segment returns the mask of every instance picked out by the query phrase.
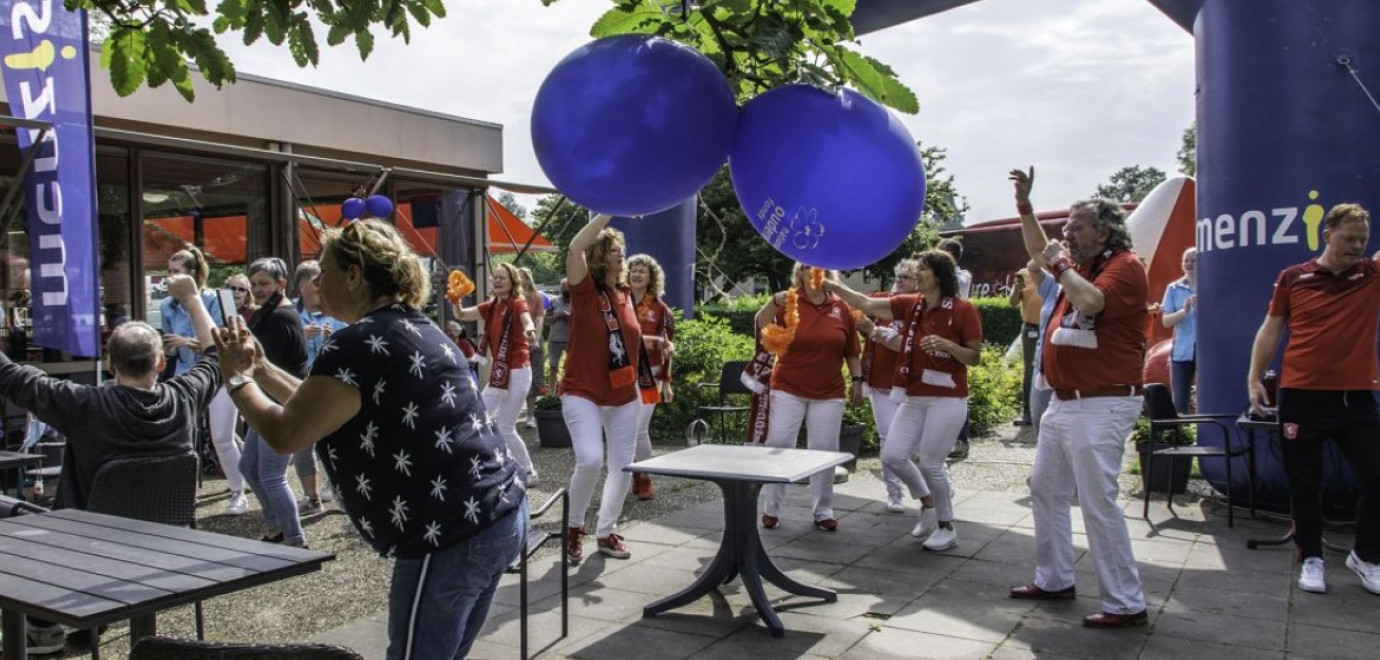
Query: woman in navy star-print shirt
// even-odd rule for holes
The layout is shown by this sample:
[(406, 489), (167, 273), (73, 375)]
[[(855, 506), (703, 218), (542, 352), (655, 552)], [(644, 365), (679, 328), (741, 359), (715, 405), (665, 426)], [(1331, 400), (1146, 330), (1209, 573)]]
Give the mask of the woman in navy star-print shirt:
[(234, 323), (217, 337), (228, 390), (247, 420), (276, 452), (291, 453), (316, 442), (318, 455), (339, 492), (340, 502), (362, 536), (379, 552), (395, 559), (389, 598), (389, 658), (464, 658), (483, 624), (502, 571), (517, 557), (527, 525), (527, 501), (524, 482), (502, 438), (488, 420), (462, 353), (419, 309), (429, 296), (429, 276), (395, 229), (386, 223), (366, 219), (325, 234), (321, 259), (320, 293), (324, 310), (349, 324), (325, 341), (307, 378), (301, 381), (267, 363), (241, 323)]

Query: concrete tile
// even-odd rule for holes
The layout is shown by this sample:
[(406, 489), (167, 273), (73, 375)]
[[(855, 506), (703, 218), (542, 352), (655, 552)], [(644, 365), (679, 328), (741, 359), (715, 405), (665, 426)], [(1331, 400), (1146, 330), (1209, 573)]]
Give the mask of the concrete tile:
[(680, 546), (692, 540), (710, 534), (709, 530), (692, 527), (683, 527), (664, 524), (658, 521), (654, 521), (627, 527), (622, 533), (626, 541), (630, 544), (639, 544), (643, 543), (674, 546)]
[(1188, 638), (1182, 638), (1162, 633), (1152, 635), (1143, 652), (1142, 658), (1211, 658), (1215, 660), (1282, 660), (1286, 655), (1281, 651), (1267, 651), (1257, 648), (1212, 642)]
[(822, 586), (836, 590), (841, 596), (846, 593), (872, 595), (877, 601), (866, 611), (874, 614), (892, 615), (928, 591), (945, 576), (936, 572), (926, 575), (905, 574), (899, 575), (893, 571), (884, 571), (848, 566), (823, 581)]
[(1088, 629), (1079, 624), (1053, 620), (1028, 614), (1002, 645), (1009, 650), (1036, 652), (1043, 658), (1045, 653), (1052, 653), (1064, 656), (1082, 658), (1097, 658), (1101, 660), (1130, 660), (1138, 657), (1149, 638), (1150, 628), (1146, 627), (1112, 630)]
[(850, 565), (860, 568), (883, 571), (906, 576), (902, 579), (909, 580), (911, 575), (923, 578), (932, 576), (938, 578), (948, 575), (968, 561), (965, 557), (951, 556), (944, 553), (925, 552), (921, 547), (921, 541), (906, 534), (892, 542), (877, 548), (855, 561)]
[(987, 583), (956, 580), (945, 580), (927, 591), (921, 596), (884, 622), (886, 627), (898, 628), (990, 643), (989, 649), (1004, 640), (1020, 622), (1024, 614), (1035, 607), (1035, 602), (1009, 599), (1005, 587)]
[(1227, 614), (1177, 613), (1167, 613), (1155, 620), (1155, 631), (1157, 635), (1206, 641), (1268, 651), (1283, 651), (1285, 642), (1285, 627), (1271, 622)]
[(1285, 623), (1289, 614), (1289, 605), (1286, 589), (1274, 594), (1255, 593), (1248, 596), (1236, 592), (1190, 586), (1180, 583), (1174, 589), (1165, 605), (1164, 612), (1189, 616), (1204, 616), (1227, 615), (1249, 619), (1259, 619), (1275, 623)]
[(963, 659), (979, 660), (986, 658), (996, 644), (957, 637), (884, 627), (865, 637), (840, 657), (846, 660), (870, 660), (881, 657), (888, 658)]
[(597, 580), (572, 589), (571, 598), (571, 611), (585, 617), (611, 623), (628, 622), (640, 618), (644, 607), (659, 598), (647, 594), (610, 588), (601, 581)]
[(1380, 603), (1380, 597), (1370, 593), (1361, 586), (1358, 578), (1343, 565), (1341, 558), (1329, 556), (1327, 562), (1327, 580), (1329, 592), (1325, 594), (1315, 594), (1303, 592), (1293, 585), (1291, 592), (1291, 623), (1322, 628), (1330, 628), (1370, 633), (1380, 630), (1380, 625), (1375, 614)]
[(1077, 657), (1046, 651), (1037, 651), (1029, 649), (1003, 645), (998, 647), (988, 656), (989, 660), (1071, 660)]
[(716, 643), (695, 656), (696, 660), (733, 660), (774, 658), (838, 658), (873, 630), (868, 621), (856, 619), (844, 620), (789, 611), (779, 613), (785, 632), (782, 638), (773, 638), (760, 619)]
[(654, 600), (668, 594), (676, 593), (690, 586), (698, 577), (694, 572), (672, 569), (647, 563), (643, 563), (603, 577), (600, 582), (607, 587), (637, 593), (646, 594)]
[(632, 624), (627, 626), (611, 626), (564, 648), (562, 652), (572, 658), (598, 660), (606, 660), (610, 658), (635, 658), (653, 660), (679, 660), (692, 657), (699, 651), (714, 643), (717, 639), (713, 636), (699, 635), (653, 627)]
[[(1288, 632), (1288, 649), (1290, 658), (1301, 658), (1335, 660), (1370, 660), (1376, 657), (1380, 642), (1380, 634), (1374, 634), (1376, 628), (1372, 625), (1371, 630), (1365, 632), (1296, 624), (1290, 626)], [(1374, 607), (1372, 603), (1370, 620), (1374, 622)]]
[[(560, 613), (558, 608), (539, 612), (530, 612), (528, 620), (529, 652), (534, 653), (545, 648), (540, 657), (546, 658), (551, 653), (561, 654), (584, 639), (600, 633), (614, 625), (606, 621), (575, 615), (573, 609), (569, 619), (569, 634), (562, 639)], [(521, 626), (518, 612), (509, 610), (499, 615), (491, 612), (479, 641), (495, 647), (508, 649), (506, 657), (517, 657), (520, 649)]]
[(1195, 543), (1184, 565), (1185, 569), (1198, 570), (1277, 572), (1292, 564), (1293, 546), (1283, 546), (1267, 548), (1252, 551), (1244, 549), (1244, 544), (1238, 547), (1219, 544)]

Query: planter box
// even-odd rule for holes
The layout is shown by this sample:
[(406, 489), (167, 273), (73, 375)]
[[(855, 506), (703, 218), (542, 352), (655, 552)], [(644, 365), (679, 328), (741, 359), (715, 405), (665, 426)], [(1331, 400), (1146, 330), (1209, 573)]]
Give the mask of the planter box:
[[(1153, 470), (1147, 471), (1147, 461), (1151, 459), (1151, 452), (1176, 446), (1170, 443), (1139, 443), (1137, 447), (1140, 458), (1142, 486), (1151, 492), (1178, 494), (1186, 492), (1187, 484), (1192, 468), (1193, 456), (1154, 456)], [(1147, 473), (1153, 479), (1153, 483), (1147, 483)], [(1173, 476), (1173, 483), (1170, 483), (1171, 471)]]
[(866, 428), (863, 424), (854, 424), (844, 423), (841, 428), (839, 436), (839, 451), (852, 454), (855, 459), (843, 465), (850, 473), (856, 470), (857, 457), (860, 453), (863, 435)]
[(567, 448), (572, 446), (572, 441), (561, 410), (536, 410), (534, 413), (537, 424), (538, 438), (542, 447), (557, 448)]

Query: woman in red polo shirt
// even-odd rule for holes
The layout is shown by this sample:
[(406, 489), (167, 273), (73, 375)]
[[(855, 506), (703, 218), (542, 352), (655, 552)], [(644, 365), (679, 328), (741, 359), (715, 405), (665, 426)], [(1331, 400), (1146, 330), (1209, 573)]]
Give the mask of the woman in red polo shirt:
[[(904, 399), (895, 414), (882, 451), (882, 461), (898, 475), (921, 503), (920, 519), (911, 534), (924, 540), (924, 549), (938, 552), (957, 546), (957, 535), (953, 527), (953, 491), (945, 460), (954, 445), (967, 414), (967, 369), (980, 361), (982, 333), (980, 318), (973, 304), (958, 297), (956, 266), (949, 254), (932, 249), (918, 254), (917, 294), (896, 295), (888, 299), (870, 299), (835, 282), (825, 286), (867, 314), (885, 321), (901, 319), (893, 396)], [(921, 461), (919, 470), (909, 459), (918, 452)]]
[(454, 313), (459, 320), (469, 322), (484, 320), (484, 330), (478, 352), (482, 359), (491, 360), (489, 381), (481, 392), (486, 409), (505, 440), (506, 447), (525, 475), (529, 486), (536, 481), (537, 475), (525, 443), (516, 429), (516, 421), (532, 383), (532, 368), (530, 364), (530, 345), (536, 341), (535, 325), (518, 284), (520, 275), (513, 265), (505, 263), (495, 267), (492, 279), (492, 297), (478, 306), (466, 308), (454, 305)]
[[(862, 373), (866, 387), (864, 391), (869, 399), (881, 446), (885, 446), (889, 429), (899, 404), (891, 396), (897, 352), (885, 344), (900, 333), (901, 321), (883, 321), (863, 315), (858, 325), (865, 339), (862, 351)], [(871, 298), (884, 300), (894, 295), (916, 293), (919, 262), (914, 259), (903, 259), (894, 267), (895, 281), (890, 293), (874, 293)], [(882, 464), (882, 475), (887, 493), (887, 511), (894, 513), (904, 513), (904, 484), (891, 468)]]
[[(845, 362), (852, 382), (847, 399), (850, 406), (861, 402), (860, 352), (856, 325), (849, 304), (821, 289), (821, 281), (834, 278), (834, 274), (796, 263), (793, 274), (794, 288), (775, 294), (757, 314), (756, 324), (766, 346), (778, 353), (770, 384), (767, 446), (794, 447), (802, 422), (806, 428), (808, 449), (837, 451), (845, 400), (845, 385), (841, 372)], [(837, 523), (832, 509), (833, 473), (827, 470), (810, 477), (810, 489), (815, 526), (822, 531), (836, 531)], [(764, 509), (761, 521), (764, 528), (772, 529), (778, 525), (784, 485), (763, 486)], [(782, 348), (771, 335), (784, 335), (788, 340)]]
[(595, 533), (598, 552), (612, 558), (627, 559), (631, 553), (616, 530), (631, 475), (623, 470), (633, 460), (640, 403), (638, 392), (639, 368), (648, 368), (640, 359), (641, 333), (626, 280), (625, 243), (622, 233), (606, 227), (612, 216), (600, 213), (572, 238), (567, 257), (567, 279), (572, 296), (565, 372), (559, 386), (563, 415), (571, 436), (576, 462), (569, 486), (570, 504), (567, 555), (574, 564), (582, 560), (582, 537), (585, 533), (584, 521), (605, 455), (604, 438), (607, 438), (607, 473)]
[[(674, 317), (669, 307), (662, 298), (664, 291), (664, 272), (655, 258), (646, 254), (639, 254), (628, 258), (628, 279), (650, 370), (648, 381), (639, 383), (642, 404), (639, 410), (637, 443), (634, 460), (639, 461), (651, 458), (650, 422), (657, 403), (662, 401), (671, 402), (673, 395), (671, 384), (671, 359), (674, 349)], [(642, 501), (653, 499), (654, 493), (649, 474), (632, 473), (634, 494)]]

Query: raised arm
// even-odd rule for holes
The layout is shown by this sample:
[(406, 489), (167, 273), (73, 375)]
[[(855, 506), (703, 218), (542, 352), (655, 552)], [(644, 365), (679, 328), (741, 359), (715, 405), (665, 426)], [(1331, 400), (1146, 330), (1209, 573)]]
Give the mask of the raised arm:
[(889, 299), (885, 298), (871, 298), (853, 290), (841, 282), (836, 280), (826, 279), (822, 285), (823, 289), (834, 293), (846, 302), (851, 308), (862, 311), (863, 314), (885, 321), (894, 320)]
[(585, 256), (586, 250), (593, 245), (598, 235), (609, 223), (612, 219), (612, 215), (600, 213), (593, 218), (574, 236), (570, 243), (567, 254), (567, 279), (571, 287), (583, 281), (588, 274), (588, 266)]
[(1264, 374), (1276, 351), (1283, 327), (1284, 317), (1267, 315), (1257, 332), (1253, 343), (1247, 379), (1247, 386), (1251, 410), (1263, 413), (1263, 408), (1268, 400), (1268, 396), (1262, 381)]
[(481, 320), (481, 315), (477, 306), (469, 307), (463, 307), (458, 304), (452, 304), (452, 310), (453, 314), (459, 321), (466, 322), (473, 322)]
[(188, 312), (193, 326), (196, 340), (203, 349), (214, 345), (213, 329), (215, 325), (204, 303), (193, 279), (186, 275), (172, 275), (167, 278), (168, 290)]
[(1010, 177), (1014, 184), (1017, 207), (1021, 222), (1023, 241), (1029, 257), (1036, 260), (1038, 266), (1042, 267), (1046, 265), (1044, 259), (1045, 247), (1049, 240), (1034, 213), (1030, 200), (1030, 194), (1033, 188), (1034, 170), (1033, 165), (1027, 172), (1017, 169), (1011, 170)]

